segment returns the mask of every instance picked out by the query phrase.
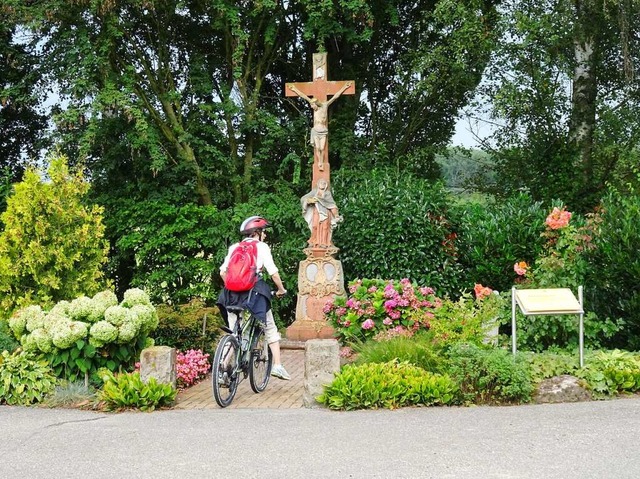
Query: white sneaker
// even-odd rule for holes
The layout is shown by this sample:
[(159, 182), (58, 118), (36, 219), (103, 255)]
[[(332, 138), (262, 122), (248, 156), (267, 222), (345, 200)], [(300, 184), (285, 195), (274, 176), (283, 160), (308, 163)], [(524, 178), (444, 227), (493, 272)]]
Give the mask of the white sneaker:
[(280, 379), (285, 380), (290, 380), (291, 378), (287, 371), (286, 370), (282, 365), (274, 365), (271, 371), (271, 375)]

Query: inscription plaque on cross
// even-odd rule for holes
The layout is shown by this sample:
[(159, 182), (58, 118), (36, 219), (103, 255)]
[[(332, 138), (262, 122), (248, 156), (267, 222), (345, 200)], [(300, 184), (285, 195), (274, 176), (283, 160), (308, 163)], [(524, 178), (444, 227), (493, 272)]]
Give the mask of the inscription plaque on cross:
[(313, 57), (312, 82), (303, 82), (285, 83), (285, 96), (290, 97), (300, 97), (306, 100), (313, 110), (313, 126), (311, 130), (310, 141), (314, 149), (314, 155), (312, 181), (313, 188), (321, 178), (330, 181), (330, 170), (328, 150), (328, 107), (343, 94), (350, 95), (355, 94), (355, 81), (328, 81), (327, 53), (314, 53)]

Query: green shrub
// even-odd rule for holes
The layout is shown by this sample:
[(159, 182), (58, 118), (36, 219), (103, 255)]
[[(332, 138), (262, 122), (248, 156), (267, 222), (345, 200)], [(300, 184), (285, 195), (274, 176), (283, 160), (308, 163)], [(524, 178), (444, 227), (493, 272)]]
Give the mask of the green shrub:
[(477, 283), (476, 288), (476, 298), (472, 299), (469, 293), (465, 293), (456, 301), (448, 299), (442, 300), (440, 307), (434, 309), (434, 316), (430, 321), (430, 330), (433, 334), (434, 340), (438, 343), (449, 345), (460, 342), (480, 345), (488, 341), (489, 334), (493, 328), (498, 326), (500, 322), (500, 317), (505, 305), (504, 299), (498, 293)]
[(178, 391), (169, 384), (159, 384), (154, 378), (150, 378), (146, 384), (142, 381), (138, 372), (130, 373), (123, 373), (115, 375), (111, 372), (107, 370), (102, 370), (101, 376), (104, 383), (102, 388), (98, 393), (98, 399), (104, 402), (104, 406), (106, 410), (117, 410), (129, 408), (138, 409), (145, 411), (152, 411), (159, 407), (170, 406), (174, 401)]
[(596, 396), (609, 396), (624, 392), (636, 392), (640, 390), (640, 354), (617, 350), (610, 351), (597, 351), (593, 354), (585, 358), (585, 367), (577, 371), (576, 375), (585, 380)]
[(449, 218), (447, 194), (441, 184), (434, 184), (407, 174), (399, 175), (390, 171), (373, 170), (369, 171), (358, 171), (350, 175), (340, 170), (334, 177), (333, 188), (344, 221), (334, 234), (335, 244), (341, 249), (340, 254), (345, 276), (349, 281), (358, 278), (409, 278), (416, 283), (436, 287), (439, 295), (457, 295), (461, 288), (462, 271), (457, 262), (458, 247)]
[(11, 354), (6, 351), (0, 353), (0, 404), (19, 405), (29, 405), (43, 401), (45, 397), (53, 391), (56, 383), (56, 379), (46, 361), (36, 358), (31, 353), (23, 351)]
[[(132, 286), (144, 287), (156, 303), (185, 304), (195, 298), (200, 298), (211, 304), (217, 297), (223, 284), (218, 271), (230, 245), (240, 240), (239, 225), (249, 216), (262, 215), (274, 225), (268, 240), (281, 277), (289, 291), (295, 291), (299, 263), (304, 257), (302, 250), (306, 242), (307, 226), (300, 212), (299, 199), (288, 184), (277, 182), (268, 186), (272, 192), (252, 196), (249, 201), (225, 210), (219, 210), (213, 206), (201, 206), (194, 204), (176, 204), (175, 198), (158, 198), (142, 201), (126, 197), (107, 204), (107, 235), (116, 245), (109, 264), (110, 274), (118, 279), (120, 291)], [(283, 325), (293, 323), (296, 298), (293, 294), (272, 303), (276, 319)]]
[(506, 200), (488, 205), (464, 202), (455, 207), (455, 219), (458, 236), (458, 259), (465, 272), (465, 284), (481, 283), (499, 291), (509, 291), (513, 284), (513, 264), (518, 261), (532, 262), (542, 249), (543, 241), (541, 235), (545, 213), (540, 202), (535, 202), (526, 194), (520, 194)]
[(627, 349), (634, 350), (640, 349), (640, 290), (637, 285), (640, 278), (640, 229), (637, 222), (640, 217), (640, 192), (634, 191), (624, 194), (611, 191), (603, 200), (593, 240), (595, 247), (587, 252), (588, 269), (586, 294), (589, 306), (601, 318), (621, 319), (626, 323), (610, 344)]
[(528, 364), (524, 357), (520, 355), (514, 358), (510, 352), (502, 349), (483, 349), (475, 345), (461, 343), (452, 346), (447, 352), (447, 364), (446, 371), (459, 385), (466, 401), (477, 403), (515, 403), (528, 402), (534, 389)]
[(22, 182), (15, 185), (14, 192), (8, 199), (7, 208), (1, 217), (4, 224), (4, 230), (0, 235), (0, 317), (4, 314), (10, 315), (16, 307), (35, 303), (48, 304), (85, 294), (94, 294), (104, 285), (102, 268), (108, 252), (108, 244), (103, 238), (102, 209), (98, 207), (87, 207), (82, 203), (90, 185), (82, 178), (82, 173), (70, 174), (65, 157), (52, 158), (48, 173), (50, 181), (45, 182), (38, 171), (31, 169), (26, 171)]
[(575, 375), (579, 368), (579, 359), (577, 353), (555, 353), (551, 352), (535, 353), (528, 353), (524, 352), (520, 354), (529, 362), (532, 380), (536, 383), (552, 377), (566, 374)]
[(354, 348), (358, 354), (355, 363), (359, 365), (369, 363), (386, 363), (395, 360), (402, 362), (406, 362), (431, 372), (440, 373), (443, 360), (438, 350), (434, 349), (432, 334), (427, 333), (417, 334), (410, 338), (401, 336), (395, 337), (388, 340), (376, 341), (368, 341)]
[(391, 409), (411, 405), (447, 405), (455, 402), (457, 395), (457, 387), (448, 376), (431, 373), (408, 363), (394, 361), (386, 363), (372, 363), (360, 365), (346, 365), (330, 385), (325, 387), (323, 394), (317, 400), (332, 409), (347, 410), (375, 408), (387, 408)]
[[(575, 215), (561, 207), (554, 207), (545, 220), (546, 230), (541, 234), (545, 241), (542, 252), (518, 280), (523, 288), (569, 288), (576, 294), (579, 286), (584, 285), (589, 264), (587, 253), (595, 247), (592, 241), (598, 218), (590, 216), (586, 219)], [(539, 351), (555, 346), (562, 348), (572, 349), (578, 346), (578, 319), (576, 315), (555, 315), (532, 318), (518, 315), (518, 344), (524, 349)], [(598, 317), (592, 310), (584, 315), (584, 328), (585, 342), (592, 348), (598, 348), (621, 328), (620, 322)]]
[(223, 322), (217, 307), (206, 307), (203, 301), (195, 299), (188, 303), (181, 305), (161, 305), (157, 307), (159, 322), (158, 326), (153, 335), (156, 345), (161, 345), (173, 347), (180, 351), (199, 350), (210, 354), (214, 352), (217, 340), (220, 334), (220, 327)]
[(114, 276), (123, 276), (119, 285), (120, 290), (137, 286), (147, 291), (154, 303), (184, 303), (197, 296), (212, 301), (216, 296), (221, 284), (217, 270), (224, 257), (230, 232), (231, 228), (226, 214), (219, 211), (213, 206), (199, 206), (194, 204), (176, 205), (172, 199), (158, 199), (139, 201), (127, 198), (119, 201), (117, 205), (111, 204), (107, 220), (108, 234), (117, 247), (110, 259), (109, 268)]
[(0, 352), (4, 351), (13, 352), (19, 345), (15, 340), (6, 321), (0, 318)]

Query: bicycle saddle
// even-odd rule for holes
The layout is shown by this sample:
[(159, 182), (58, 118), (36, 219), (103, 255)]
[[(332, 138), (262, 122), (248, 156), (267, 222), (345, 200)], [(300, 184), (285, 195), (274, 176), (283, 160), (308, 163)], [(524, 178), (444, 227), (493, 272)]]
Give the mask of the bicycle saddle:
[(235, 315), (240, 315), (245, 309), (244, 307), (240, 306), (228, 306), (224, 308), (228, 311), (226, 312), (237, 314)]

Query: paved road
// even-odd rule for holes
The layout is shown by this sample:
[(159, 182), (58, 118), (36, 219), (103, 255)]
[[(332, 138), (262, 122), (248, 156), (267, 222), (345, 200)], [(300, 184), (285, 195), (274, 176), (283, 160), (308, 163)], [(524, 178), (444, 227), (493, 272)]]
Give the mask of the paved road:
[(414, 408), (390, 411), (333, 412), (315, 409), (177, 410), (148, 413), (105, 414), (74, 410), (51, 410), (35, 408), (0, 407), (0, 478), (172, 478), (189, 477), (212, 478), (521, 478), (640, 478), (640, 397), (615, 401), (514, 407)]

